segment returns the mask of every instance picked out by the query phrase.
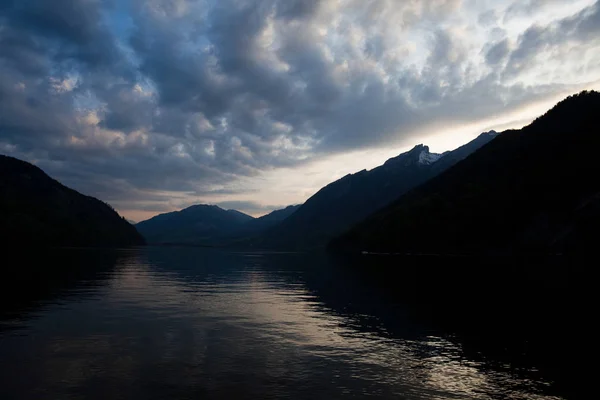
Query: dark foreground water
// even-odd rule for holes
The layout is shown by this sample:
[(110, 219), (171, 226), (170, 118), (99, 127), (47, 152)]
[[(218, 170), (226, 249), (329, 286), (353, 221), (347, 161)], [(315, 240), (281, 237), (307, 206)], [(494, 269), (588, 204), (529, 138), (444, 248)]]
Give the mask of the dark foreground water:
[(510, 360), (495, 360), (465, 349), (460, 341), (416, 318), (410, 309), (352, 271), (322, 255), (228, 253), (201, 249), (148, 249), (113, 252), (70, 250), (43, 252), (10, 261), (2, 268), (16, 270), (15, 285), (3, 281), (3, 302), (0, 311), (0, 399), (252, 399), (275, 398), (310, 399), (364, 398), (425, 399), (559, 399), (550, 380), (533, 367), (511, 365)]

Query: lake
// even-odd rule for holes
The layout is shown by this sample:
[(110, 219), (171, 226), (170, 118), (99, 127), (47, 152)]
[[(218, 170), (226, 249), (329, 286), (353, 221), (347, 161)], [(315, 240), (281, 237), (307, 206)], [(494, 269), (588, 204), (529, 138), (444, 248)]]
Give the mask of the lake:
[(371, 398), (408, 399), (550, 399), (561, 398), (554, 382), (530, 364), (486, 356), (457, 336), (419, 316), (408, 303), (393, 296), (353, 268), (326, 255), (238, 253), (192, 248), (148, 248), (118, 251), (84, 250), (27, 250), (4, 265), (2, 308), (0, 312), (0, 399), (8, 399), (306, 399)]

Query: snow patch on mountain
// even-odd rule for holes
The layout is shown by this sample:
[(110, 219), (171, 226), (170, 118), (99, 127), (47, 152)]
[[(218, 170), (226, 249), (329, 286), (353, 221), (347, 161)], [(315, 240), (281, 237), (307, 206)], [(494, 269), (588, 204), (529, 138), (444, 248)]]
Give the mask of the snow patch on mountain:
[(438, 161), (443, 155), (443, 154), (430, 153), (428, 150), (423, 150), (419, 155), (419, 163), (425, 165), (430, 165)]

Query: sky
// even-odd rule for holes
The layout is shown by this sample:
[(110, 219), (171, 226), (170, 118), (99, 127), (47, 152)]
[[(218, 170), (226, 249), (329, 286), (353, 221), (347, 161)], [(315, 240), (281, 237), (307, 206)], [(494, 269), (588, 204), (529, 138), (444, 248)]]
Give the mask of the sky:
[(194, 204), (215, 204), (258, 216), (287, 205), (301, 203), (323, 186), (347, 174), (381, 165), (385, 160), (422, 143), (439, 152), (456, 148), (484, 131), (523, 127), (562, 98), (585, 89), (600, 89), (600, 0), (70, 0), (0, 0), (0, 152), (34, 163), (67, 186), (106, 201), (127, 218), (137, 221)]

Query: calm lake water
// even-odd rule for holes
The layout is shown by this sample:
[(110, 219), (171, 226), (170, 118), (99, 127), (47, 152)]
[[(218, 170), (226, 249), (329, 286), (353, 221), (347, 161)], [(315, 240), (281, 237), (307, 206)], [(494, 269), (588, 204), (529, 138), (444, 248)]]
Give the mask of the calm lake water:
[(3, 304), (0, 310), (0, 399), (266, 399), (271, 398), (316, 399), (360, 398), (425, 399), (557, 399), (552, 383), (534, 368), (518, 367), (466, 351), (461, 341), (419, 322), (410, 310), (352, 271), (323, 255), (230, 253), (212, 250), (176, 248), (146, 249), (111, 252), (92, 250), (66, 250), (34, 254), (8, 263), (22, 281), (28, 282), (27, 289), (3, 282)]

